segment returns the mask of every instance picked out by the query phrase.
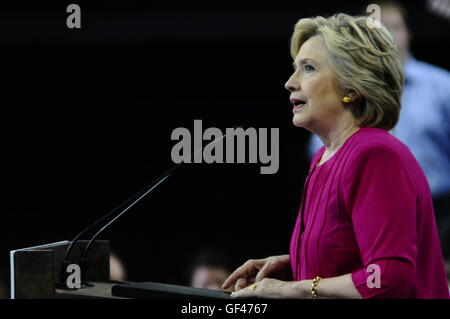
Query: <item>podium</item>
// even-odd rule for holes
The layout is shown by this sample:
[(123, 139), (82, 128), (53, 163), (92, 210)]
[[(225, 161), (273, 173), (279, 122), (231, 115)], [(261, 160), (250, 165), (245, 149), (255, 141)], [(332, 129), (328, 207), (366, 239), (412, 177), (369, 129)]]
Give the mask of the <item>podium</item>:
[[(35, 299), (39, 298), (54, 299), (117, 299), (132, 298), (165, 299), (229, 299), (231, 294), (227, 292), (150, 282), (136, 283), (131, 283), (111, 281), (109, 264), (110, 254), (110, 248), (109, 241), (103, 240), (96, 240), (91, 247), (88, 263), (83, 271), (87, 281), (94, 285), (89, 287), (71, 290), (57, 287), (57, 283), (60, 277), (61, 266), (70, 242), (66, 241), (10, 251), (11, 275), (11, 299)], [(74, 246), (68, 262), (79, 265), (82, 253), (88, 241), (80, 240)]]

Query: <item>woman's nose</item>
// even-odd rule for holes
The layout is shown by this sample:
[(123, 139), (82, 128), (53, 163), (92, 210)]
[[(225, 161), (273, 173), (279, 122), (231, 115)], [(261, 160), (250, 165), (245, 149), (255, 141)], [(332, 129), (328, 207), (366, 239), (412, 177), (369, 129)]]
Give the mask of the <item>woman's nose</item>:
[(290, 92), (295, 91), (299, 89), (297, 84), (296, 83), (293, 79), (293, 75), (292, 75), (285, 84), (285, 88)]
[(286, 81), (285, 88), (290, 92), (291, 92), (295, 90), (295, 88), (287, 82)]

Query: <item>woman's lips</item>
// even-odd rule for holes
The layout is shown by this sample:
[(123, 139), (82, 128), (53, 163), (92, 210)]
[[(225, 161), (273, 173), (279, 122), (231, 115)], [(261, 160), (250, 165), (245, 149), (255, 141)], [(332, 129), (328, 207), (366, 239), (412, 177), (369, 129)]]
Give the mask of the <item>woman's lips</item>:
[(293, 111), (295, 111), (301, 109), (306, 103), (302, 104), (299, 104), (294, 106)]

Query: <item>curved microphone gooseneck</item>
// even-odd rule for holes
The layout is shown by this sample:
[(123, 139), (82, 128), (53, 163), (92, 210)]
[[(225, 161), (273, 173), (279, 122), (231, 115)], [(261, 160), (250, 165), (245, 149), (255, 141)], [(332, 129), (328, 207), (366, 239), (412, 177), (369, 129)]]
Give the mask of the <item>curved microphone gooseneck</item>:
[[(65, 286), (65, 281), (64, 283), (66, 269), (69, 264), (69, 257), (76, 242), (79, 241), (80, 237), (84, 235), (96, 226), (105, 220), (117, 213), (122, 207), (127, 206), (119, 212), (116, 216), (99, 230), (95, 234), (89, 241), (84, 250), (81, 261), (83, 270), (82, 273), (82, 277), (84, 277), (85, 269), (87, 262), (87, 257), (92, 244), (100, 234), (120, 217), (149, 194), (163, 182), (172, 175), (175, 170), (184, 163), (178, 163), (158, 178), (148, 185), (143, 188), (131, 197), (105, 215), (86, 228), (78, 234), (77, 234), (68, 247), (64, 260), (61, 266), (60, 279), (59, 286)], [(223, 136), (209, 143), (208, 145), (216, 143), (226, 137), (224, 134)], [(86, 280), (82, 280), (82, 287), (91, 286)], [(198, 153), (202, 151), (202, 147), (191, 155), (191, 160)], [(244, 127), (242, 126), (236, 126), (233, 128)]]

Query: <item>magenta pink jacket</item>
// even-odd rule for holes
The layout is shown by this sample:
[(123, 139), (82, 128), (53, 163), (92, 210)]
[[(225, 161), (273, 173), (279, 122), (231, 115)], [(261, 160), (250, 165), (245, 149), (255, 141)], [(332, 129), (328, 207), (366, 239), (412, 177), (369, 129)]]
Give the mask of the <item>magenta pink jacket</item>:
[[(300, 209), (292, 236), (290, 247), (291, 265), (294, 281), (313, 279), (316, 275), (323, 278), (339, 276), (350, 273), (357, 289), (363, 298), (450, 298), (449, 293), (430, 191), (425, 175), (408, 148), (400, 141), (384, 130), (373, 128), (362, 128), (347, 139), (343, 146), (327, 161), (320, 166), (316, 165), (324, 151), (324, 146), (317, 152), (312, 160), (310, 172), (306, 180)], [(380, 288), (376, 287), (376, 275), (368, 271), (369, 265), (373, 269), (379, 268)]]

